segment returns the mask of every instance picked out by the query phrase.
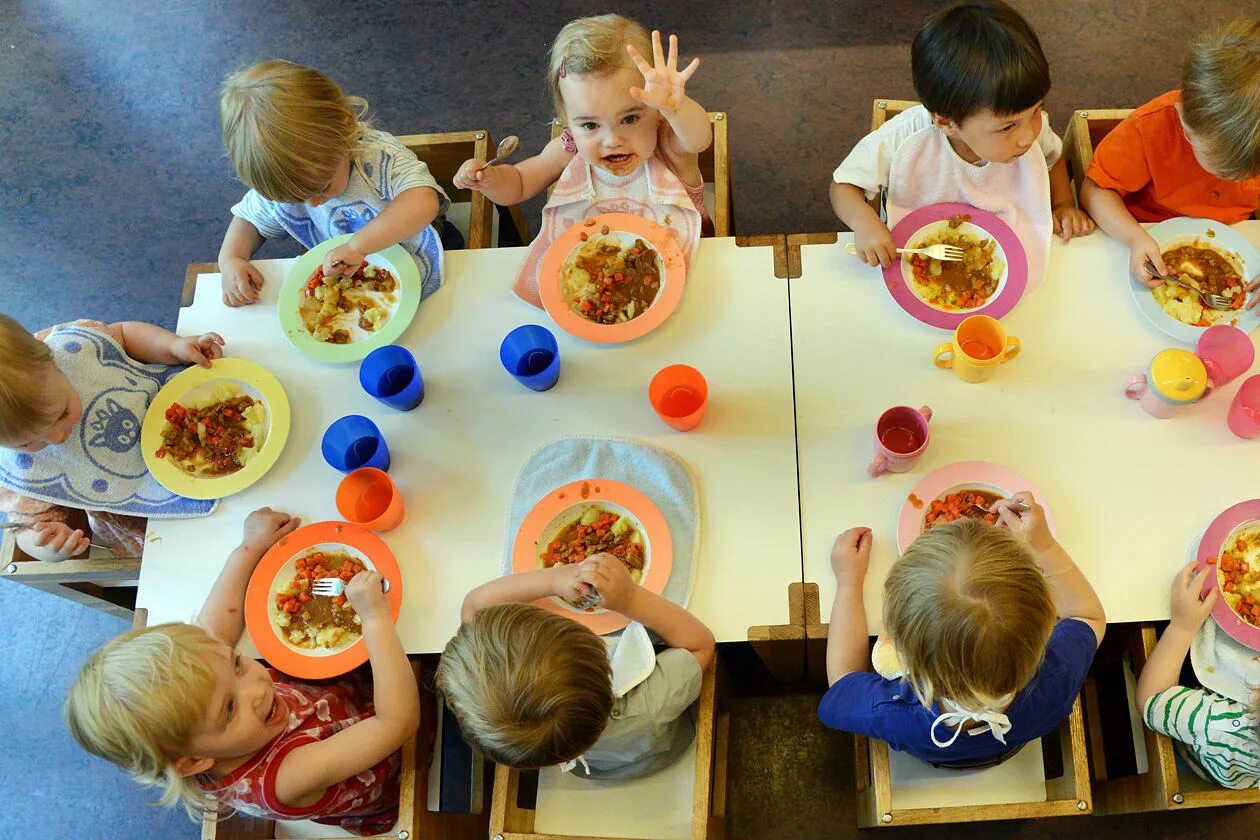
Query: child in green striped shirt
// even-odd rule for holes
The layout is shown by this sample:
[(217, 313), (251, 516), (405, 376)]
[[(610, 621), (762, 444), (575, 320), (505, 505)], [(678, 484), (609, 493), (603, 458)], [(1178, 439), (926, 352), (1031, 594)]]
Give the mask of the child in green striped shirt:
[(1137, 687), (1137, 702), (1147, 726), (1174, 739), (1178, 752), (1194, 771), (1205, 780), (1233, 789), (1255, 788), (1260, 782), (1260, 745), (1257, 741), (1257, 722), (1254, 709), (1205, 689), (1178, 685), (1180, 670), (1196, 633), (1210, 614), (1218, 596), (1215, 588), (1202, 598), (1203, 583), (1191, 562), (1174, 580), (1171, 599), (1171, 621), (1139, 677)]

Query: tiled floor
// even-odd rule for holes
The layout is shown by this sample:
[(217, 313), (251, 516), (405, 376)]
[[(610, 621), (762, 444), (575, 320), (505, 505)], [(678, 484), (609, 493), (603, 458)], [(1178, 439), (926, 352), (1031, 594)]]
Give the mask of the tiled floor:
[[(606, 8), (589, 2), (403, 2), (375, 1), (97, 3), (86, 0), (31, 0), (0, 5), (0, 236), (7, 254), (0, 278), (0, 308), (32, 328), (78, 317), (149, 320), (173, 327), (184, 266), (215, 257), (231, 203), (240, 195), (219, 140), (214, 99), (219, 78), (240, 65), (275, 55), (316, 64), (372, 103), (379, 126), (400, 133), (488, 127), (497, 136), (519, 133), (527, 153), (545, 142), (550, 117), (542, 67), (548, 42), (567, 19)], [(737, 230), (742, 233), (815, 231), (835, 227), (825, 198), (828, 173), (865, 130), (874, 96), (913, 98), (908, 69), (908, 43), (923, 16), (940, 5), (937, 1), (812, 0), (706, 2), (649, 0), (632, 7), (642, 22), (678, 32), (684, 53), (704, 60), (689, 90), (705, 107), (730, 113)], [(146, 797), (117, 772), (79, 754), (58, 720), (62, 695), (77, 666), (93, 647), (122, 628), (120, 623), (8, 584), (0, 584), (0, 619), (14, 637), (0, 716), (11, 728), (0, 761), (6, 791), (20, 789), (0, 811), (0, 836), (174, 838), (196, 836), (182, 816), (145, 808)], [(1048, 101), (1054, 127), (1062, 131), (1070, 108), (1133, 106), (1175, 85), (1186, 38), (1206, 22), (1227, 19), (1255, 1), (1038, 3), (1014, 0), (1040, 33), (1056, 82)], [(741, 700), (732, 752), (731, 837), (741, 838), (853, 836), (841, 738), (820, 736), (813, 714), (814, 696)], [(1207, 836), (1242, 830), (1252, 811), (970, 828), (936, 832), (933, 836)], [(266, 255), (288, 254), (285, 246), (270, 245)]]

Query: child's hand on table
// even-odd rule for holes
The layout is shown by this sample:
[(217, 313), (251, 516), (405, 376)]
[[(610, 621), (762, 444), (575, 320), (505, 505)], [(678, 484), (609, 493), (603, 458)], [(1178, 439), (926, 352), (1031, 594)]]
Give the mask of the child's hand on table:
[(263, 285), (263, 277), (248, 259), (233, 258), (219, 264), (222, 280), (223, 302), (231, 308), (251, 304), (259, 300), (259, 291)]
[[(1256, 291), (1260, 286), (1260, 272), (1254, 277), (1253, 277), (1246, 287), (1246, 292), (1250, 293)], [(1260, 294), (1257, 294), (1248, 301), (1245, 307), (1248, 310), (1254, 308), (1260, 300)]]
[[(1049, 529), (1044, 509), (1034, 498), (1030, 492), (1020, 491), (1010, 498), (997, 501), (990, 509), (998, 513), (1001, 522), (1014, 534), (1022, 537), (1032, 550), (1039, 553), (1047, 551), (1055, 545), (1055, 540)], [(1017, 512), (1011, 509), (1022, 504), (1027, 509)]]
[(323, 272), (325, 277), (336, 277), (346, 275), (352, 275), (364, 261), (366, 255), (352, 246), (350, 242), (346, 243), (331, 250), (326, 254), (323, 266)]
[(44, 521), (32, 523), (28, 528), (36, 533), (31, 544), (53, 553), (61, 560), (68, 559), (87, 551), (90, 543), (89, 537), (80, 529), (73, 529), (65, 522)]
[(624, 614), (639, 590), (624, 563), (613, 555), (606, 553), (591, 555), (579, 565), (579, 581), (593, 587), (603, 596), (603, 607), (612, 611)]
[(1070, 241), (1073, 237), (1085, 236), (1093, 232), (1096, 226), (1092, 218), (1083, 210), (1077, 208), (1073, 202), (1069, 201), (1052, 208), (1053, 227), (1054, 231), (1065, 243)]
[(676, 35), (670, 35), (668, 57), (664, 54), (660, 32), (655, 29), (652, 34), (653, 64), (649, 65), (633, 45), (627, 44), (626, 49), (631, 59), (644, 77), (644, 87), (630, 87), (629, 92), (632, 97), (643, 104), (663, 113), (672, 113), (680, 107), (686, 97), (685, 86), (701, 62), (697, 57), (682, 71), (678, 71), (678, 40)]
[(281, 511), (275, 511), (268, 507), (263, 507), (249, 514), (244, 523), (243, 530), (242, 547), (261, 557), (274, 543), (294, 530), (301, 524), (301, 519)]
[(867, 264), (873, 266), (890, 266), (898, 257), (891, 232), (885, 223), (876, 217), (873, 221), (859, 224), (854, 227), (855, 245), (859, 257)]
[(1151, 263), (1159, 273), (1161, 278), (1169, 272), (1163, 260), (1159, 245), (1145, 230), (1141, 228), (1128, 243), (1130, 250), (1130, 262), (1129, 266), (1131, 274), (1150, 288), (1157, 288), (1163, 284), (1163, 280), (1152, 276), (1145, 266), (1147, 262)]
[(348, 601), (366, 625), (371, 618), (390, 620), (390, 604), (382, 589), (384, 578), (379, 572), (365, 569), (354, 576), (346, 586), (345, 593)]
[(179, 337), (172, 342), (170, 349), (171, 354), (182, 363), (195, 364), (205, 368), (211, 368), (211, 360), (221, 358), (223, 354), (224, 339), (216, 333), (207, 333), (197, 336), (189, 336)]
[[(1218, 598), (1217, 587), (1212, 587), (1204, 597), (1201, 593), (1204, 587), (1204, 579), (1196, 569), (1196, 562), (1191, 562), (1184, 567), (1174, 580), (1171, 591), (1171, 625), (1192, 634), (1196, 633), (1210, 614)], [(1216, 573), (1216, 566), (1208, 566), (1206, 573)]]
[(836, 538), (831, 554), (831, 565), (838, 585), (847, 584), (859, 586), (863, 583), (867, 573), (873, 537), (872, 529), (865, 527), (855, 527), (847, 530)]
[(458, 189), (497, 192), (509, 186), (509, 179), (515, 179), (516, 175), (511, 172), (511, 164), (501, 164), (485, 168), (486, 160), (482, 158), (474, 158), (463, 162), (453, 179), (453, 185)]

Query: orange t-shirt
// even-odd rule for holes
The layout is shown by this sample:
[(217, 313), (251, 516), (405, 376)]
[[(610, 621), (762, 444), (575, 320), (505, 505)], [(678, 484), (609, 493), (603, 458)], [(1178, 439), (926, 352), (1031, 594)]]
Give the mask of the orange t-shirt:
[(1260, 177), (1238, 182), (1225, 180), (1209, 173), (1200, 165), (1184, 132), (1176, 106), (1182, 95), (1176, 89), (1164, 94), (1136, 109), (1100, 142), (1086, 174), (1096, 185), (1118, 192), (1137, 222), (1156, 222), (1179, 216), (1203, 218), (1231, 224), (1251, 218), (1260, 203)]

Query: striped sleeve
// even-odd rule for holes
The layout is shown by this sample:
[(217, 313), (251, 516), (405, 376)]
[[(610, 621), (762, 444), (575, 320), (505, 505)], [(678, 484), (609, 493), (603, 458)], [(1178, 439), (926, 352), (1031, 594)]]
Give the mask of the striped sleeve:
[(1190, 757), (1209, 778), (1225, 787), (1236, 789), (1256, 787), (1260, 779), (1260, 746), (1257, 742), (1256, 721), (1246, 706), (1203, 689), (1175, 686), (1149, 697), (1143, 711), (1144, 722), (1149, 728), (1182, 742), (1191, 753)]

